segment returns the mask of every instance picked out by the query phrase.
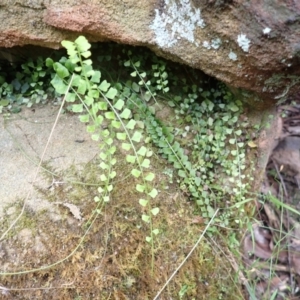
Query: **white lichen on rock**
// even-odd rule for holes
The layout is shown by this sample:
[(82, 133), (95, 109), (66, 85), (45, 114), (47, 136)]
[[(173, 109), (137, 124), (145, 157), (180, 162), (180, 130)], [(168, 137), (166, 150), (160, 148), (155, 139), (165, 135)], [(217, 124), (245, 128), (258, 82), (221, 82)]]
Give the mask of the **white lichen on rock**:
[(238, 45), (242, 48), (244, 52), (248, 52), (249, 50), (250, 45), (250, 41), (246, 36), (245, 34), (240, 34), (237, 39)]
[(204, 41), (202, 45), (203, 45), (203, 47), (207, 49), (211, 49), (211, 46), (209, 42), (208, 41)]
[(229, 58), (230, 59), (234, 61), (238, 60), (237, 59), (237, 57), (236, 53), (235, 53), (232, 51), (231, 50), (228, 56)]
[(271, 29), (267, 27), (263, 29), (263, 34), (269, 34), (271, 31)]
[(216, 38), (216, 39), (211, 40), (211, 46), (212, 48), (217, 50), (221, 46), (222, 42), (220, 38)]
[(155, 17), (150, 27), (154, 31), (156, 43), (161, 47), (170, 47), (174, 45), (178, 40), (182, 38), (187, 40), (192, 43), (194, 43), (194, 32), (197, 27), (204, 28), (205, 24), (201, 16), (200, 9), (193, 8), (191, 5), (190, 0), (179, 0), (177, 5), (176, 1), (169, 0), (165, 0), (164, 12), (160, 13), (158, 9), (155, 10)]
[(211, 42), (205, 41), (203, 41), (202, 46), (207, 49), (211, 49), (212, 48), (216, 50), (219, 49), (222, 43), (221, 39), (219, 38), (214, 38), (216, 39), (212, 39)]

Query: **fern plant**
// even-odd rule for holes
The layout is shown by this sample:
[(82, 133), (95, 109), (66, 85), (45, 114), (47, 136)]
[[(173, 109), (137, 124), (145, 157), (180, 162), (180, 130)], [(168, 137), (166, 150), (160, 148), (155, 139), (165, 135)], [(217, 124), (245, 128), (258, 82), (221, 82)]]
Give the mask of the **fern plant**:
[[(41, 56), (36, 59), (30, 58), (19, 65), (2, 63), (0, 66), (0, 94), (1, 98), (0, 103), (0, 114), (5, 107), (5, 109), (14, 113), (21, 111), (21, 105), (25, 105), (29, 107), (40, 102), (45, 103), (50, 95), (53, 95), (53, 88), (49, 86), (49, 82), (53, 73), (53, 69), (48, 67), (45, 63), (45, 61)], [(1, 72), (2, 68), (4, 72)], [(9, 70), (5, 72), (4, 70)]]
[[(174, 110), (176, 114), (176, 123), (168, 126), (156, 117), (149, 100), (153, 98), (156, 103), (158, 89), (152, 90), (149, 87), (159, 74), (155, 71), (160, 68), (155, 64), (152, 71), (145, 71), (145, 65), (142, 70), (140, 61), (132, 59), (129, 51), (129, 60), (125, 61), (124, 65), (134, 70), (131, 74), (133, 80), (130, 84), (136, 92), (140, 92), (142, 96), (136, 96), (131, 100), (142, 114), (145, 126), (149, 137), (158, 149), (158, 152), (172, 164), (180, 179), (180, 185), (199, 206), (202, 216), (207, 217), (212, 217), (216, 207), (224, 207), (224, 197), (231, 197), (236, 202), (245, 200), (245, 195), (251, 179), (251, 173), (246, 177), (243, 173), (246, 167), (245, 144), (246, 136), (242, 135), (249, 125), (247, 121), (238, 123), (242, 108), (242, 103), (234, 98), (232, 94), (223, 86), (209, 90), (204, 90), (196, 85), (188, 85), (182, 89), (186, 92), (179, 96), (170, 96), (167, 102)], [(230, 213), (226, 212), (221, 218), (223, 225), (227, 226)], [(162, 64), (163, 78), (166, 79), (170, 77)], [(187, 143), (183, 139), (187, 140), (187, 134), (194, 137)], [(190, 154), (186, 155), (186, 147), (190, 150)], [(146, 76), (148, 81), (140, 79)], [(165, 92), (170, 90), (166, 85)], [(150, 93), (147, 97), (143, 97), (146, 93)], [(163, 83), (167, 85), (168, 80)]]
[[(245, 156), (245, 143), (246, 137), (242, 134), (248, 126), (247, 121), (239, 123), (239, 116), (242, 111), (242, 103), (234, 99), (231, 93), (223, 86), (206, 91), (201, 87), (186, 84), (183, 88), (184, 93), (179, 96), (173, 96), (169, 82), (179, 82), (177, 76), (169, 75), (165, 64), (158, 60), (146, 64), (141, 56), (133, 56), (131, 51), (123, 50), (124, 57), (118, 59), (129, 70), (132, 80), (112, 82), (102, 79), (100, 70), (94, 70), (91, 58), (91, 46), (85, 38), (81, 36), (73, 42), (63, 40), (62, 45), (67, 49), (68, 57), (63, 57), (57, 62), (47, 58), (46, 67), (53, 67), (56, 73), (51, 82), (57, 93), (64, 94), (73, 75), (72, 89), (66, 97), (72, 111), (80, 114), (79, 119), (87, 125), (87, 129), (93, 140), (100, 142), (100, 154), (103, 186), (99, 187), (99, 195), (95, 200), (109, 202), (109, 195), (113, 188), (113, 180), (117, 174), (114, 167), (117, 163), (115, 154), (117, 150), (116, 141), (120, 143), (123, 150), (127, 151), (126, 160), (131, 166), (131, 173), (138, 181), (136, 189), (141, 195), (139, 202), (143, 209), (142, 220), (149, 225), (149, 234), (145, 239), (151, 244), (152, 254), (152, 269), (154, 264), (154, 240), (159, 231), (154, 225), (154, 218), (159, 212), (159, 207), (152, 207), (152, 199), (158, 195), (158, 190), (151, 184), (156, 174), (150, 171), (152, 150), (145, 141), (150, 141), (157, 147), (158, 151), (176, 170), (180, 186), (197, 204), (202, 216), (208, 219), (213, 216), (217, 207), (226, 208), (225, 198), (240, 202), (244, 202), (250, 176), (246, 177), (243, 171), (246, 167)], [(156, 116), (153, 104), (161, 101), (162, 97), (167, 98), (167, 104), (174, 109), (176, 117), (175, 124), (167, 124)], [(230, 218), (234, 217), (238, 221), (236, 212), (225, 210), (217, 220), (223, 226), (228, 226)], [(183, 146), (182, 142), (188, 135), (193, 137)], [(189, 156), (185, 149), (189, 149)], [(215, 227), (208, 229), (214, 231)]]
[[(95, 201), (98, 202), (102, 199), (105, 203), (110, 201), (109, 195), (113, 189), (112, 181), (116, 175), (114, 167), (117, 163), (116, 156), (114, 155), (117, 150), (115, 141), (120, 141), (124, 150), (128, 151), (126, 158), (127, 163), (132, 164), (131, 174), (140, 181), (136, 186), (136, 190), (141, 193), (141, 197), (139, 201), (140, 205), (146, 208), (146, 213), (142, 214), (141, 218), (145, 223), (149, 224), (150, 229), (150, 233), (145, 240), (151, 244), (152, 252), (152, 270), (154, 266), (154, 236), (159, 233), (159, 228), (154, 228), (153, 219), (159, 212), (159, 208), (151, 206), (151, 200), (157, 196), (158, 192), (151, 184), (155, 176), (154, 173), (149, 171), (151, 151), (144, 145), (138, 146), (143, 139), (143, 132), (138, 127), (137, 123), (134, 119), (132, 110), (125, 103), (126, 99), (123, 98), (125, 91), (119, 85), (117, 88), (113, 87), (105, 80), (101, 80), (101, 71), (93, 69), (90, 48), (91, 46), (84, 36), (80, 36), (73, 42), (63, 40), (62, 45), (67, 49), (68, 57), (62, 57), (58, 63), (49, 58), (46, 62), (48, 67), (53, 67), (56, 73), (51, 82), (57, 93), (62, 94), (66, 93), (67, 87), (71, 83), (72, 90), (66, 96), (66, 101), (72, 103), (71, 110), (76, 113), (80, 113), (79, 120), (87, 124), (87, 130), (91, 135), (92, 139), (100, 142), (99, 146), (101, 151), (99, 155), (101, 162), (99, 166), (102, 170), (101, 179), (105, 184), (98, 188), (99, 196), (95, 197)], [(69, 82), (72, 74), (72, 83)], [(123, 95), (120, 92), (122, 89)]]

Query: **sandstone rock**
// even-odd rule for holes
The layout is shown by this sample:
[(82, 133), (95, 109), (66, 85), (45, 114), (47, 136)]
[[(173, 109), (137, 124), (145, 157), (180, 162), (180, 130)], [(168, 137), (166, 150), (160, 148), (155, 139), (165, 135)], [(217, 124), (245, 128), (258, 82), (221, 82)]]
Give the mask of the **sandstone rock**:
[(0, 24), (0, 47), (10, 47), (30, 44), (53, 48), (60, 48), (60, 42), (65, 39), (73, 40), (79, 35), (84, 35), (91, 41), (115, 41), (121, 43), (146, 46), (162, 56), (202, 70), (233, 87), (242, 89), (242, 97), (257, 106), (256, 100), (264, 99), (265, 105), (285, 100), (287, 97), (296, 95), (299, 88), (300, 26), (300, 1), (280, 0), (269, 1), (255, 0), (155, 0), (117, 0), (93, 0), (89, 1), (73, 0), (0, 0), (0, 18), (5, 21)]

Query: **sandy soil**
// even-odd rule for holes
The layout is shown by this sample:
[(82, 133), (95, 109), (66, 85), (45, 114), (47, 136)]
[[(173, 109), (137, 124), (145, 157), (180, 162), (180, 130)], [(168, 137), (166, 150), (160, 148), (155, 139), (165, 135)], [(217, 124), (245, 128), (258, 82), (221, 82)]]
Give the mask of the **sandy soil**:
[[(32, 191), (31, 187), (36, 173), (37, 167), (45, 147), (56, 118), (59, 107), (48, 105), (35, 110), (25, 109), (20, 113), (12, 116), (5, 121), (1, 117), (0, 126), (0, 164), (1, 168), (0, 177), (0, 219), (6, 207), (12, 206), (17, 199), (22, 199), (26, 198), (29, 191)], [(71, 116), (66, 114), (60, 116), (44, 158), (44, 160), (53, 170), (62, 170), (67, 168), (74, 164), (80, 164), (88, 162), (97, 154), (98, 145), (90, 139), (90, 135), (86, 132), (85, 125), (78, 120), (78, 116)], [(29, 198), (29, 202), (34, 202), (33, 208), (38, 206), (39, 202), (36, 194), (32, 193)], [(42, 186), (49, 183), (44, 181), (40, 175), (34, 185)]]

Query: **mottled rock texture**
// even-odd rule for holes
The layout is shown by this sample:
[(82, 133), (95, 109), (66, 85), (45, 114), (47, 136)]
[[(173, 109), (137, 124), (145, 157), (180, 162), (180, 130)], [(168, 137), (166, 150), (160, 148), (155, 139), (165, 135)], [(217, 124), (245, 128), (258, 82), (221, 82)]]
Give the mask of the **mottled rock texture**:
[(300, 85), (300, 69), (299, 65), (300, 55), (300, 0), (134, 0), (0, 0), (0, 19), (6, 22), (0, 22), (0, 47), (10, 47), (30, 44), (53, 48), (60, 48), (60, 42), (65, 39), (74, 39), (79, 35), (84, 35), (91, 41), (115, 41), (120, 43), (147, 46), (161, 56), (198, 68), (237, 89), (247, 101), (260, 107), (258, 100), (263, 98), (265, 106), (296, 96)]

